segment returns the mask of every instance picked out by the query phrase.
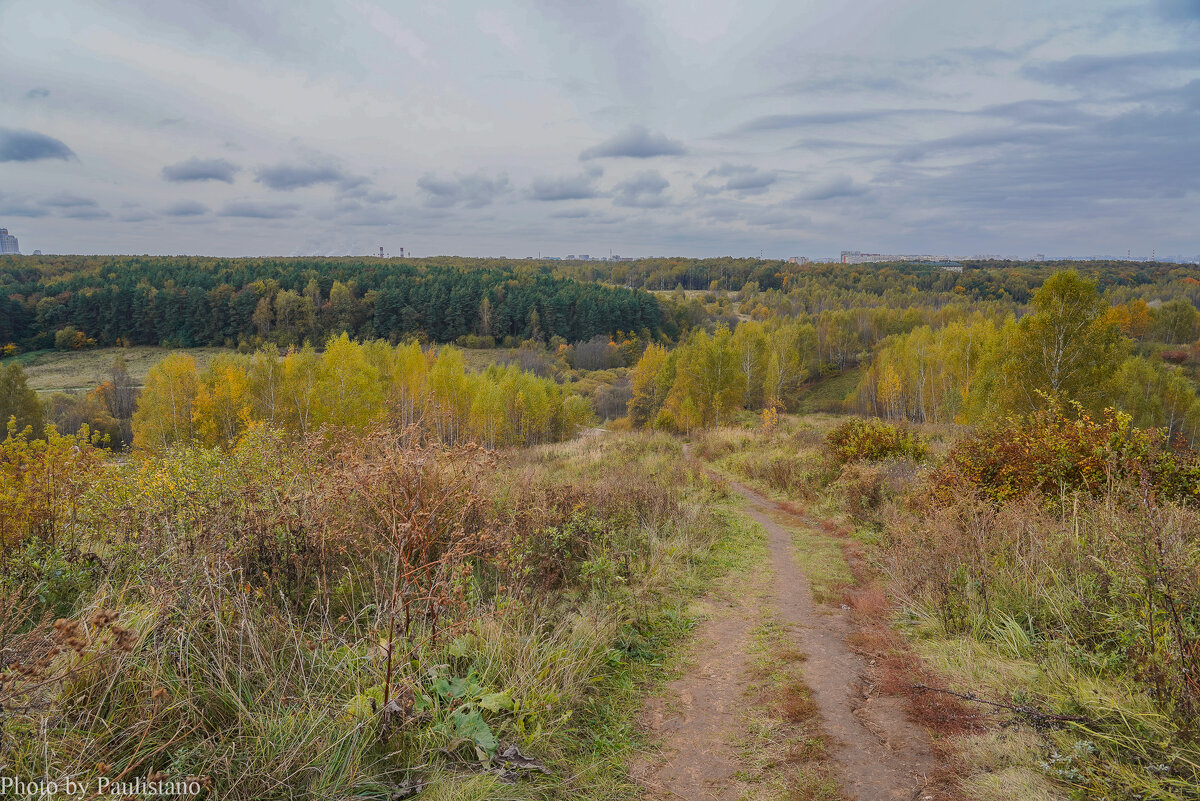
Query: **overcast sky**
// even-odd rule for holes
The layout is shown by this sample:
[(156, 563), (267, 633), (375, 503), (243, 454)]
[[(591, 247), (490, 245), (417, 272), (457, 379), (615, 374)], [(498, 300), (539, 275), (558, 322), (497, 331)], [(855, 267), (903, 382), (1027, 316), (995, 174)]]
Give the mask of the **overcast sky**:
[(1200, 1), (1014, 0), (721, 0), (505, 0), (423, 3), (376, 0), (0, 0), (0, 224), (19, 237), (23, 252), (269, 255), (392, 253), (529, 256), (539, 254), (834, 256), (839, 250), (947, 254), (1200, 255)]

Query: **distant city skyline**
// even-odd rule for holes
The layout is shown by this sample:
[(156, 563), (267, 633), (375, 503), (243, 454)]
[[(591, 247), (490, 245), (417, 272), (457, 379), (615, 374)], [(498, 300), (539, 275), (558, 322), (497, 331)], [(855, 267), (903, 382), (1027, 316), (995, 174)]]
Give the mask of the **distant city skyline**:
[[(1047, 256), (1043, 252), (1030, 255), (1008, 254), (950, 254), (946, 253), (896, 254), (843, 250), (836, 257), (823, 254), (797, 256), (765, 255), (760, 253), (760, 258), (797, 263), (830, 263), (857, 264), (888, 261), (991, 260), (1046, 261), (1060, 260), (1105, 260), (1156, 261), (1182, 263), (1200, 263), (1200, 253), (1195, 256), (1158, 254), (1153, 252), (1149, 255), (1134, 254), (1128, 250), (1126, 254), (1060, 255)], [(668, 253), (636, 256), (575, 254), (560, 255), (539, 252), (535, 255), (515, 256), (488, 254), (465, 257), (523, 260), (559, 261), (563, 260), (628, 262), (646, 258), (663, 258), (678, 255)], [(0, 227), (0, 254), (20, 254), (18, 239), (6, 228)], [(361, 256), (395, 258), (405, 258), (405, 247), (398, 248), (398, 255), (391, 253), (385, 246), (381, 245), (365, 253), (321, 254), (332, 256)], [(753, 258), (755, 254), (706, 254), (700, 257), (718, 257)], [(416, 255), (410, 252), (407, 256), (412, 259), (462, 255), (449, 253)], [(212, 255), (203, 253), (162, 254), (163, 255)], [(34, 249), (31, 255), (43, 255), (43, 249)], [(48, 253), (53, 256), (57, 252), (52, 249)]]
[(8, 0), (0, 15), (0, 224), (19, 234), (27, 251), (216, 255), (367, 255), (378, 251), (475, 256), (596, 253), (831, 258), (850, 248), (896, 254), (1126, 254), (1193, 260), (1200, 251), (1200, 5), (1192, 0), (1015, 0), (1010, 3), (795, 0), (575, 3), (532, 0), (391, 6), (381, 3), (185, 0)]
[[(1134, 254), (1054, 255), (1050, 256), (1040, 253), (1030, 255), (1002, 254), (896, 254), (842, 250), (836, 257), (823, 254), (798, 256), (762, 255), (761, 258), (800, 264), (834, 263), (855, 264), (889, 261), (997, 260), (1042, 261), (1067, 260), (1127, 260), (1131, 261), (1200, 264), (1200, 253), (1194, 256), (1157, 254), (1146, 255)], [(589, 254), (544, 254), (540, 252), (536, 255), (514, 256), (491, 254), (463, 257), (523, 260), (559, 261), (605, 261), (628, 262), (650, 258), (668, 258), (679, 254), (662, 254), (631, 256), (612, 255), (606, 256), (593, 256)], [(388, 252), (383, 245), (365, 253), (321, 254), (331, 256), (360, 256), (380, 258), (405, 258), (404, 247), (399, 248), (399, 255)], [(5, 228), (0, 227), (0, 254), (20, 254), (18, 240)], [(754, 254), (707, 254), (701, 257), (715, 257), (754, 258)], [(414, 259), (461, 255), (451, 253), (416, 255), (409, 252), (408, 257)], [(203, 256), (211, 254), (197, 253), (161, 254)], [(42, 249), (35, 249), (31, 255), (43, 255)], [(57, 255), (53, 249), (47, 255)]]

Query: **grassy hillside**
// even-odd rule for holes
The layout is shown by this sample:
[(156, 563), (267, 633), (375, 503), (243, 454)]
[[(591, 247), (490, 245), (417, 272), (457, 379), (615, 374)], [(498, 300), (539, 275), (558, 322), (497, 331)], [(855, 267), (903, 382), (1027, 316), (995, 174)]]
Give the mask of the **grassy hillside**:
[(0, 649), (8, 666), (0, 692), (5, 710), (3, 764), (18, 776), (68, 776), (78, 781), (156, 775), (200, 781), (212, 799), (402, 798), (419, 786), (427, 799), (628, 798), (637, 794), (624, 765), (641, 737), (634, 723), (640, 696), (657, 681), (692, 622), (686, 611), (689, 598), (743, 557), (747, 535), (726, 511), (723, 493), (682, 465), (679, 443), (666, 435), (599, 437), (497, 456), (472, 448), (422, 446), (385, 432), (337, 442), (288, 442), (262, 431), (229, 451), (189, 449), (151, 458), (107, 462), (69, 440), (26, 455), (54, 467), (43, 490), (59, 492), (59, 505), (31, 530), (54, 532), (50, 540), (1, 529), (0, 594), (9, 610), (0, 624)]

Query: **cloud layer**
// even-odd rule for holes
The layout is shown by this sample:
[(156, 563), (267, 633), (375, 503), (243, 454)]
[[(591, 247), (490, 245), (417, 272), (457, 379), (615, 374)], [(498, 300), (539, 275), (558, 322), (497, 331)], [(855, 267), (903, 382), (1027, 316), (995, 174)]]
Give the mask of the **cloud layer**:
[(266, 0), (237, 4), (180, 0), (7, 0), (0, 13), (0, 224), (14, 230), (25, 248), (56, 252), (190, 252), (226, 255), (396, 252), (518, 256), (577, 253), (832, 256), (842, 249), (939, 253), (1200, 255), (1200, 48), (1200, 5), (1191, 0), (1019, 0), (993, 5), (937, 0), (915, 5), (869, 0), (852, 7), (834, 0), (648, 2), (568, 3), (551, 0), (464, 0), (450, 13), (437, 6)]

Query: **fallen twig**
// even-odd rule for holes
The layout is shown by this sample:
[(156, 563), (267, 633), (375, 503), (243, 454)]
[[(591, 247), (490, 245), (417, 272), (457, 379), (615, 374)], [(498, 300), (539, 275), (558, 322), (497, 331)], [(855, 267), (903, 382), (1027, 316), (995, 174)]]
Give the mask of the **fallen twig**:
[(1017, 705), (989, 700), (978, 696), (973, 693), (963, 693), (932, 687), (922, 684), (913, 684), (911, 689), (923, 692), (934, 692), (949, 695), (967, 701), (978, 703), (1013, 712), (1029, 720), (1036, 726), (1047, 727), (1054, 724), (1071, 723), (1081, 723), (1087, 725), (1096, 725), (1093, 721), (1085, 717), (1064, 715), (1046, 712), (1026, 705)]

